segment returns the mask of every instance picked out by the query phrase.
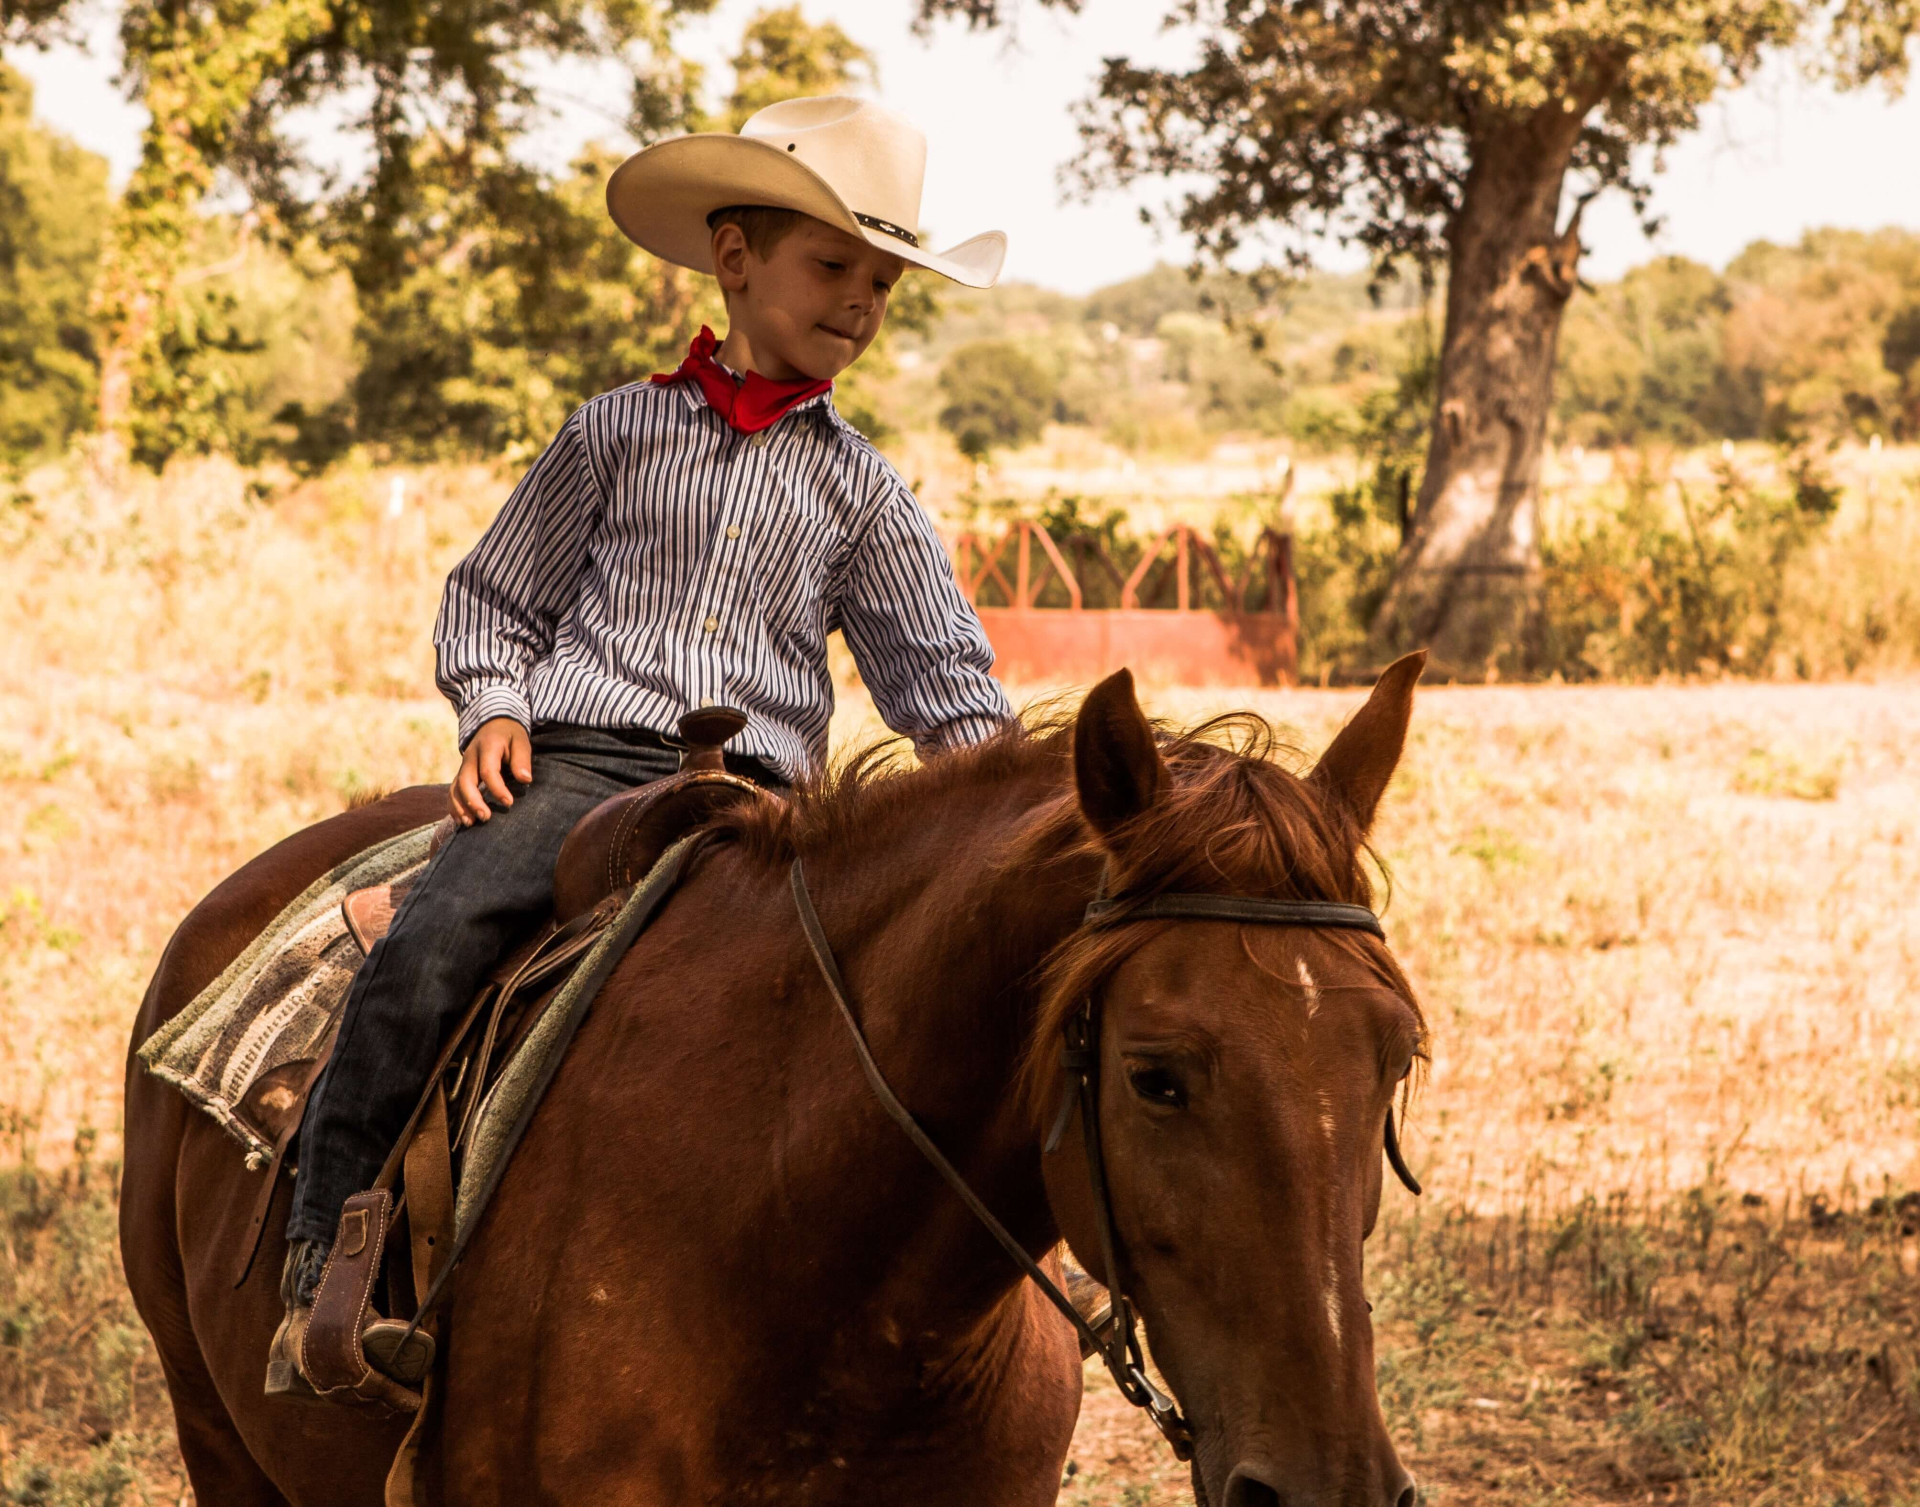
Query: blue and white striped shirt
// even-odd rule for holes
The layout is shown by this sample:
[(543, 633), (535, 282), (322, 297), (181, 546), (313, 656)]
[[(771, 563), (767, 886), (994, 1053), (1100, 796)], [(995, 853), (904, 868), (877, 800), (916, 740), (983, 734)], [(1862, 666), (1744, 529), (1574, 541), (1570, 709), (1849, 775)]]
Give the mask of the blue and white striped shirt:
[(437, 684), (458, 709), (461, 746), (491, 717), (670, 732), (687, 709), (716, 703), (748, 712), (750, 724), (729, 746), (797, 779), (823, 767), (833, 698), (826, 635), (841, 628), (882, 717), (925, 752), (986, 737), (1012, 716), (1005, 694), (989, 674), (993, 655), (977, 617), (958, 589), (936, 531), (897, 472), (834, 410), (828, 393), (796, 406), (770, 428), (748, 437), (731, 429), (691, 383), (625, 386), (584, 403), (520, 482), (472, 552), (449, 575), (436, 624)]

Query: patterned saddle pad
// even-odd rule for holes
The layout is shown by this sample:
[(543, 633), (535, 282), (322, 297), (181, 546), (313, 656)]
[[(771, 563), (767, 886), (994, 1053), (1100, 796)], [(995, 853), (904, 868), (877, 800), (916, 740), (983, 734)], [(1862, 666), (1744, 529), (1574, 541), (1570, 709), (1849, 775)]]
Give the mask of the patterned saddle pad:
[(143, 1043), (137, 1054), (147, 1069), (213, 1117), (243, 1147), (249, 1167), (264, 1168), (316, 1058), (328, 1040), (365, 953), (348, 928), (341, 904), (349, 893), (375, 885), (392, 885), (397, 899), (426, 866), (434, 827), (431, 823), (389, 839), (345, 861), (307, 887), (204, 991)]

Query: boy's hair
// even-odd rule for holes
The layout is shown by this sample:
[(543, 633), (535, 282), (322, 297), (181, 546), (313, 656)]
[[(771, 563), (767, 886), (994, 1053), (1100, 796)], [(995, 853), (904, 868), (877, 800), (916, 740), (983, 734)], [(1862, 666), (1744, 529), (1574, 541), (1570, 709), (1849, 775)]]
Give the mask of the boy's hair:
[(801, 211), (768, 206), (742, 205), (723, 207), (706, 216), (710, 231), (727, 224), (737, 225), (742, 231), (749, 248), (760, 261), (768, 259), (779, 243), (807, 217)]

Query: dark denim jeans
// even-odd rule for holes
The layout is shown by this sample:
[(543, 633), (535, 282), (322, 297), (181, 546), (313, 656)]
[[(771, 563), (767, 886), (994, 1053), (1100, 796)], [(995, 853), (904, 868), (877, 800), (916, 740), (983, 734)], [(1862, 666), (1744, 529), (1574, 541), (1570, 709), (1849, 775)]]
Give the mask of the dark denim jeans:
[[(387, 936), (377, 943), (353, 982), (331, 1060), (317, 1083), (299, 1133), (298, 1172), (288, 1237), (332, 1243), (344, 1199), (370, 1186), (418, 1101), (443, 1041), (500, 957), (542, 920), (552, 899), (552, 872), (562, 843), (576, 821), (608, 796), (675, 772), (679, 756), (644, 734), (550, 725), (533, 731), (533, 782), (515, 789), (511, 807), (495, 807), (490, 820), (457, 830), (405, 897)], [(733, 771), (773, 784), (768, 772), (753, 761), (728, 757)]]

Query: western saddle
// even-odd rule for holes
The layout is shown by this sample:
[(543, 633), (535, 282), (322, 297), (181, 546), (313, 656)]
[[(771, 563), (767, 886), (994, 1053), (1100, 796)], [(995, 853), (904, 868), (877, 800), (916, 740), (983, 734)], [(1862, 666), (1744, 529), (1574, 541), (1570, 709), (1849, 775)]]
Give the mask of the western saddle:
[[(499, 963), (443, 1047), (424, 1095), (371, 1190), (350, 1198), (310, 1323), (304, 1353), (307, 1377), (323, 1397), (405, 1414), (419, 1408), (421, 1376), (396, 1377), (370, 1366), (367, 1357), (391, 1351), (398, 1330), (433, 1332), (433, 1316), (423, 1312), (410, 1323), (378, 1317), (371, 1299), (384, 1274), (387, 1314), (414, 1314), (436, 1289), (454, 1249), (454, 1179), (472, 1143), (485, 1094), (566, 979), (619, 912), (628, 896), (672, 845), (736, 804), (780, 798), (767, 788), (726, 770), (721, 747), (747, 724), (744, 713), (716, 706), (687, 713), (676, 728), (683, 748), (677, 774), (611, 796), (580, 819), (563, 844), (555, 866), (553, 914), (536, 932)], [(328, 1041), (277, 1131), (276, 1154), (258, 1203), (235, 1286), (246, 1280), (271, 1208), (279, 1168), (332, 1043)], [(389, 930), (403, 893), (383, 885), (354, 892), (342, 902), (346, 925), (365, 951)], [(450, 817), (435, 831), (430, 851), (436, 854), (455, 829)], [(388, 1240), (405, 1219), (405, 1237)]]

